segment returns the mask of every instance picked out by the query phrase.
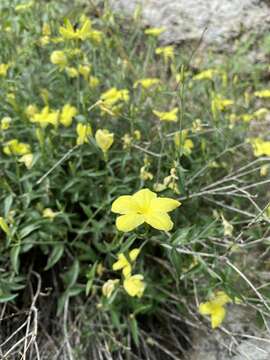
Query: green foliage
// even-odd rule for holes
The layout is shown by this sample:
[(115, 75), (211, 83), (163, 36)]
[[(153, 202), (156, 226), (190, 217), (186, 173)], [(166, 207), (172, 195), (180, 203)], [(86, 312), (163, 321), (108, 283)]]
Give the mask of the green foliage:
[[(159, 45), (158, 38), (144, 34), (143, 26), (138, 19), (131, 20), (128, 25), (114, 16), (106, 6), (100, 8), (94, 18), (92, 8), (78, 1), (73, 9), (67, 1), (35, 2), (28, 8), (16, 10), (17, 1), (0, 4), (0, 63), (9, 64), (7, 74), (0, 76), (0, 118), (9, 117), (12, 121), (6, 129), (2, 119), (0, 138), (1, 151), (0, 164), (1, 168), (0, 189), (1, 208), (0, 281), (0, 302), (16, 303), (17, 297), (28, 289), (31, 270), (38, 272), (46, 285), (46, 279), (54, 274), (58, 285), (53, 291), (60, 291), (56, 313), (60, 316), (68, 299), (89, 301), (96, 310), (93, 319), (101, 318), (105, 325), (110, 317), (110, 331), (116, 331), (124, 337), (128, 330), (136, 347), (140, 344), (140, 322), (136, 319), (159, 312), (170, 300), (187, 317), (188, 313), (180, 300), (184, 299), (197, 312), (195, 298), (201, 303), (218, 290), (226, 292), (232, 299), (239, 298), (246, 302), (255, 296), (258, 307), (265, 305), (241, 275), (243, 272), (259, 288), (260, 280), (255, 273), (262, 264), (253, 264), (249, 256), (250, 252), (264, 254), (269, 245), (269, 217), (265, 212), (269, 199), (269, 171), (262, 177), (260, 173), (262, 166), (269, 165), (269, 156), (254, 157), (248, 138), (267, 137), (264, 119), (269, 116), (268, 99), (254, 97), (254, 92), (263, 88), (260, 81), (265, 71), (265, 64), (243, 66), (242, 52), (215, 64), (215, 56), (209, 55), (207, 66), (200, 69), (195, 66), (196, 62), (175, 46), (173, 56), (168, 59), (154, 52)], [(175, 226), (169, 234), (143, 225), (130, 233), (121, 233), (115, 226), (115, 215), (111, 211), (111, 203), (121, 195), (131, 195), (142, 188), (148, 188), (154, 191), (163, 190), (157, 195), (181, 200), (182, 206), (171, 214)], [(134, 274), (143, 274), (146, 287), (142, 297), (130, 297), (119, 281), (109, 296), (104, 295), (103, 286), (110, 279), (124, 280), (121, 272), (111, 270), (118, 253), (128, 254), (133, 248), (140, 248), (141, 252), (133, 266)], [(58, 29), (69, 21), (80, 29), (89, 17), (92, 21), (92, 32), (87, 39), (62, 39)], [(114, 87), (129, 92), (129, 99), (119, 101), (112, 105), (102, 101), (102, 94)], [(106, 151), (95, 135), (98, 129), (108, 129), (114, 136), (113, 145)], [(76, 107), (70, 126), (65, 126), (59, 120), (66, 104)], [(24, 154), (5, 150), (12, 138), (32, 148)], [(161, 121), (152, 111), (168, 112), (178, 107), (178, 114), (175, 121)], [(55, 51), (63, 51), (69, 63), (62, 67), (52, 62), (51, 55)], [(78, 124), (91, 127), (91, 135), (83, 137), (83, 144), (78, 144)], [(141, 85), (135, 86), (136, 80), (158, 78), (160, 84), (145, 88)], [(50, 112), (39, 122), (36, 116), (47, 106)], [(203, 76), (201, 70), (215, 70), (211, 77)], [(80, 73), (80, 66), (89, 67), (89, 74)], [(260, 108), (267, 108), (262, 117), (255, 114)], [(269, 34), (265, 38), (264, 47), (269, 48)], [(182, 138), (179, 143), (174, 140), (179, 131)], [(95, 31), (101, 31), (100, 39), (94, 38)], [(74, 68), (76, 72), (72, 76), (68, 68)], [(32, 114), (29, 105), (37, 108)], [(56, 116), (56, 122), (47, 120)], [(28, 161), (23, 155), (31, 155)], [(117, 348), (116, 340), (111, 346)], [(237, 271), (229, 265), (235, 264)]]

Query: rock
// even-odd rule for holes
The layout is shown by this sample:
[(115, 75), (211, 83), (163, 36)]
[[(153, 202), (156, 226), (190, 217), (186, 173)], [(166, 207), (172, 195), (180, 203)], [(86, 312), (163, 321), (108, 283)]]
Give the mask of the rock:
[(198, 41), (204, 32), (203, 42), (208, 45), (218, 45), (219, 48), (225, 48), (228, 40), (237, 38), (242, 34), (252, 31), (257, 33), (261, 33), (270, 28), (270, 8), (265, 1), (259, 0), (127, 0), (109, 0), (113, 9), (123, 11), (127, 14), (133, 14), (138, 4), (142, 7), (142, 15), (145, 23), (152, 27), (160, 27), (164, 26), (166, 30), (160, 37), (161, 41), (165, 43), (180, 43), (184, 41)]
[(270, 336), (261, 331), (256, 325), (256, 313), (242, 306), (236, 305), (229, 305), (226, 321), (224, 323), (225, 332), (219, 329), (207, 331), (197, 331), (193, 334), (194, 344), (194, 349), (190, 356), (190, 360), (270, 360)]

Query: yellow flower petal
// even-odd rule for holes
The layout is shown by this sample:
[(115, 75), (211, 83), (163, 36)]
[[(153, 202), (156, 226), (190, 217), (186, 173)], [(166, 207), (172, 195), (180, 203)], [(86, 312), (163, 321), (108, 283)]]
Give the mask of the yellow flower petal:
[(131, 213), (129, 214), (123, 215), (117, 218), (116, 221), (116, 225), (117, 229), (121, 231), (126, 232), (130, 231), (134, 229), (138, 226), (144, 223), (144, 217), (141, 215), (135, 213)]
[(136, 260), (140, 252), (140, 249), (139, 248), (135, 248), (133, 249), (129, 252), (130, 261), (131, 260), (133, 262)]
[(225, 317), (226, 313), (225, 309), (221, 306), (218, 306), (212, 314), (211, 317), (211, 325), (213, 329), (219, 327), (223, 321)]
[(154, 211), (162, 213), (163, 212), (169, 212), (180, 206), (182, 204), (178, 201), (173, 199), (167, 198), (156, 198), (151, 201), (151, 209)]
[(151, 201), (157, 197), (157, 195), (153, 192), (148, 189), (142, 189), (135, 193), (132, 197), (136, 202), (141, 209), (145, 209), (145, 208), (149, 207)]
[(136, 204), (133, 199), (133, 197), (128, 195), (123, 195), (125, 196), (121, 196), (113, 202), (111, 210), (112, 212), (122, 214), (127, 214), (127, 213), (136, 211)]
[(149, 214), (144, 215), (144, 219), (146, 223), (147, 223), (156, 229), (160, 230), (169, 231), (173, 228), (173, 223), (170, 218), (170, 217), (167, 213), (157, 212), (152, 212), (148, 215)]
[(210, 315), (212, 313), (213, 307), (211, 302), (204, 302), (206, 303), (201, 303), (199, 306), (199, 313), (202, 315)]

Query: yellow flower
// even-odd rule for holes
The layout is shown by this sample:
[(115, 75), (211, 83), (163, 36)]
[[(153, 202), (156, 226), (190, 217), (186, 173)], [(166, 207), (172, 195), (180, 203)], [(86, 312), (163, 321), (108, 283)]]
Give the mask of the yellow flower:
[(3, 117), (1, 120), (1, 130), (5, 131), (6, 130), (10, 128), (10, 125), (12, 120), (11, 118), (6, 116), (7, 117)]
[(183, 130), (176, 133), (175, 132), (174, 139), (175, 145), (178, 149), (179, 147), (185, 155), (190, 155), (194, 146), (194, 144), (192, 140), (187, 138), (188, 134), (188, 130), (186, 129)]
[(89, 79), (89, 84), (90, 88), (96, 88), (99, 84), (100, 82), (98, 78), (94, 76), (90, 76)]
[(264, 141), (263, 139), (259, 138), (252, 138), (254, 139), (249, 139), (249, 141), (251, 144), (253, 148), (253, 152), (256, 157), (259, 157), (264, 155), (266, 156), (270, 156), (270, 141)]
[(134, 297), (136, 296), (140, 298), (142, 296), (146, 286), (144, 282), (143, 281), (144, 278), (143, 275), (137, 274), (125, 278), (123, 285), (125, 290), (128, 294), (129, 296)]
[(254, 94), (256, 97), (263, 98), (269, 98), (270, 96), (270, 90), (265, 89), (265, 90), (256, 91)]
[(267, 176), (269, 172), (270, 166), (270, 165), (264, 164), (266, 165), (262, 165), (260, 168), (260, 176)]
[(109, 132), (107, 129), (100, 129), (96, 131), (95, 137), (97, 144), (103, 152), (104, 153), (106, 153), (112, 145), (114, 141), (114, 134)]
[(10, 66), (10, 64), (6, 64), (2, 63), (1, 65), (0, 63), (0, 76), (1, 76), (5, 77), (7, 74), (7, 72)]
[(132, 270), (132, 262), (133, 264), (136, 260), (140, 252), (140, 250), (139, 248), (135, 248), (131, 250), (128, 255), (128, 259), (123, 253), (118, 254), (117, 256), (118, 260), (113, 264), (112, 269), (115, 271), (122, 270), (123, 275), (126, 277), (130, 275)]
[(127, 133), (122, 137), (123, 145), (123, 149), (127, 149), (131, 146), (133, 138), (132, 140), (132, 137), (130, 136), (131, 135)]
[(127, 102), (129, 101), (129, 91), (125, 89), (119, 90), (117, 88), (113, 87), (102, 94), (100, 98), (105, 106), (110, 108), (118, 102), (120, 101)]
[(195, 119), (192, 124), (192, 132), (195, 133), (202, 131), (202, 121), (199, 119)]
[(156, 229), (161, 230), (168, 231), (172, 229), (173, 223), (167, 213), (181, 205), (181, 203), (175, 200), (168, 198), (158, 198), (156, 194), (148, 189), (142, 189), (131, 196), (129, 195), (121, 196), (113, 202), (111, 212), (122, 214), (116, 220), (116, 226), (118, 230), (125, 232), (131, 231), (145, 222)]
[(66, 67), (65, 70), (67, 74), (70, 78), (74, 78), (78, 77), (79, 74), (77, 69), (73, 67)]
[(89, 76), (91, 70), (91, 66), (89, 65), (79, 65), (79, 66), (78, 70), (81, 75), (82, 75), (85, 80), (87, 80)]
[(140, 179), (144, 181), (151, 180), (153, 179), (153, 174), (148, 171), (147, 170), (147, 166), (144, 166), (140, 168)]
[(28, 105), (25, 111), (25, 115), (26, 114), (28, 118), (32, 118), (38, 111), (38, 107), (37, 109), (36, 105)]
[(174, 58), (174, 46), (167, 46), (165, 47), (160, 47), (155, 50), (155, 52), (158, 56), (159, 55), (163, 56), (163, 58), (166, 64), (169, 60), (173, 60)]
[(49, 218), (47, 219), (53, 220), (59, 213), (60, 212), (55, 212), (50, 208), (45, 208), (42, 213), (42, 216), (45, 218)]
[(193, 77), (193, 80), (209, 80), (213, 79), (216, 74), (218, 74), (218, 71), (214, 69), (207, 69), (209, 70), (205, 70), (199, 73)]
[(69, 105), (71, 104), (67, 104), (63, 106), (60, 116), (60, 120), (59, 120), (61, 124), (62, 124), (66, 127), (68, 127), (72, 125), (72, 120), (75, 115), (76, 117), (77, 111), (76, 107)]
[(56, 127), (58, 125), (59, 111), (50, 111), (50, 107), (46, 106), (40, 111), (42, 112), (35, 113), (30, 119), (30, 121), (34, 123), (38, 123), (42, 128), (45, 128), (50, 124)]
[(28, 154), (23, 155), (19, 160), (20, 163), (24, 163), (24, 165), (25, 165), (27, 169), (31, 169), (33, 164), (33, 159), (34, 157), (32, 153), (28, 153)]
[(13, 139), (9, 141), (8, 141), (5, 146), (4, 145), (3, 152), (7, 155), (23, 155), (27, 154), (31, 152), (31, 149), (29, 144), (19, 142), (17, 139)]
[(161, 80), (157, 78), (144, 78), (146, 79), (142, 79), (138, 80), (135, 82), (133, 87), (136, 88), (137, 88), (140, 84), (142, 88), (147, 89), (148, 89), (161, 83)]
[(77, 137), (77, 145), (81, 145), (89, 142), (89, 136), (93, 135), (92, 134), (92, 129), (90, 125), (88, 124), (85, 125), (81, 123), (79, 123), (78, 125), (77, 123), (76, 131), (78, 136)]
[(48, 36), (42, 36), (41, 38), (40, 36), (39, 43), (41, 47), (48, 45), (50, 41), (50, 37)]
[(86, 20), (82, 23), (80, 27), (75, 30), (72, 25), (70, 21), (68, 19), (65, 26), (60, 27), (59, 32), (61, 36), (65, 39), (70, 40), (80, 40), (85, 41), (83, 40), (89, 39), (99, 44), (102, 39), (102, 33), (99, 31), (92, 29), (92, 25), (90, 20), (88, 19), (84, 19)]
[(178, 108), (173, 108), (171, 111), (167, 112), (162, 112), (154, 110), (153, 111), (154, 114), (162, 121), (169, 121), (176, 122), (177, 120), (177, 118)]
[(225, 318), (226, 312), (224, 305), (232, 301), (228, 295), (224, 292), (222, 291), (218, 291), (220, 292), (217, 292), (214, 298), (208, 302), (202, 303), (199, 306), (199, 311), (201, 315), (210, 315), (211, 317), (211, 325), (213, 329), (219, 327)]
[(119, 283), (119, 279), (114, 279), (116, 280), (109, 279), (103, 284), (102, 289), (102, 293), (105, 297), (110, 298), (118, 283)]
[(251, 114), (243, 114), (242, 113), (241, 118), (243, 121), (244, 122), (249, 122), (255, 117)]
[(55, 65), (58, 65), (60, 68), (64, 68), (67, 64), (67, 59), (65, 53), (63, 51), (55, 50), (57, 51), (53, 51), (50, 57), (50, 61)]
[(141, 138), (141, 132), (139, 130), (135, 130), (133, 133), (135, 140), (138, 140), (138, 142)]
[(215, 95), (213, 95), (212, 102), (212, 112), (214, 113), (216, 110), (223, 111), (228, 107), (229, 107), (234, 104), (234, 101), (233, 101), (229, 99), (225, 99), (220, 96), (222, 95), (217, 94)]
[(148, 35), (152, 36), (157, 37), (166, 30), (164, 27), (159, 27), (161, 28), (149, 28), (144, 31), (145, 34)]

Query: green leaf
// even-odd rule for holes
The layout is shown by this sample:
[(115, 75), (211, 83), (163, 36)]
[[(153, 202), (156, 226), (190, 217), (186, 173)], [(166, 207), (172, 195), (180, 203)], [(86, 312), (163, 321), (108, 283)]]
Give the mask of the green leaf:
[(44, 270), (46, 271), (54, 266), (59, 260), (62, 256), (64, 251), (64, 245), (60, 244), (57, 244), (55, 245), (54, 246), (50, 256), (49, 257), (46, 266)]
[(88, 296), (92, 287), (93, 282), (95, 278), (96, 269), (98, 262), (95, 262), (91, 268), (86, 275), (88, 280), (86, 284), (86, 290), (85, 288), (86, 296)]
[(10, 301), (17, 297), (18, 294), (3, 294), (5, 295), (1, 295), (0, 298), (0, 303), (5, 303)]
[(63, 280), (67, 287), (70, 288), (76, 283), (79, 273), (80, 267), (79, 262), (76, 258), (68, 271), (62, 275)]
[(131, 317), (130, 315), (130, 324), (131, 332), (133, 340), (137, 347), (138, 345), (139, 347), (139, 333), (138, 326), (136, 318), (132, 315)]
[(14, 271), (16, 272), (14, 273), (18, 273), (19, 267), (19, 256), (21, 247), (18, 243), (18, 245), (13, 245), (15, 246), (11, 249), (10, 254), (11, 263)]

